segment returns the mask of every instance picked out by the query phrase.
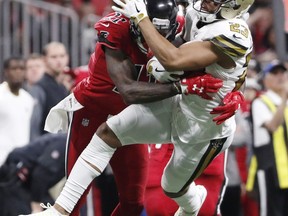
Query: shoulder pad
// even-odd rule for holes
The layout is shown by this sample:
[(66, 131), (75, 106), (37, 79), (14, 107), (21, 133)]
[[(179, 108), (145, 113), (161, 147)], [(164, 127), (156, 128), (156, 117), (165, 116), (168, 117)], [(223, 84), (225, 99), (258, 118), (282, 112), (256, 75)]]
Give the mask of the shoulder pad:
[(208, 36), (209, 37), (204, 40), (209, 40), (215, 45), (219, 48), (225, 53), (230, 56), (237, 57), (241, 57), (245, 55), (247, 51), (251, 47), (253, 43), (251, 34), (247, 24), (239, 19), (233, 19), (231, 20), (225, 20), (217, 22), (214, 23), (210, 25)]

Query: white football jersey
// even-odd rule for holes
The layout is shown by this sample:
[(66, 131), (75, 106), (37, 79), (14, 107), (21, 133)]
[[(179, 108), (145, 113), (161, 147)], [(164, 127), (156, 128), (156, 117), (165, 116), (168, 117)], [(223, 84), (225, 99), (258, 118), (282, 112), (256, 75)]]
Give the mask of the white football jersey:
[[(228, 20), (219, 20), (208, 24), (202, 23), (202, 26), (193, 7), (189, 7), (187, 11), (185, 23), (185, 32), (184, 39), (187, 41), (210, 41), (232, 59), (235, 63), (235, 68), (226, 69), (215, 63), (205, 68), (206, 73), (210, 74), (217, 78), (223, 79), (223, 87), (215, 94), (213, 94), (213, 100), (206, 100), (196, 95), (182, 96), (182, 100), (180, 100), (180, 107), (183, 113), (182, 119), (185, 115), (192, 118), (208, 127), (211, 127), (211, 132), (207, 127), (205, 130), (205, 134), (209, 133), (213, 136), (222, 137), (230, 134), (235, 129), (234, 116), (217, 127), (215, 132), (215, 123), (210, 121), (216, 116), (210, 114), (211, 110), (219, 105), (227, 93), (240, 88), (246, 77), (248, 63), (251, 57), (253, 45), (252, 37), (249, 28), (243, 18), (236, 18)], [(178, 136), (181, 130), (178, 127)], [(202, 129), (199, 128), (199, 132), (204, 129), (201, 127)]]

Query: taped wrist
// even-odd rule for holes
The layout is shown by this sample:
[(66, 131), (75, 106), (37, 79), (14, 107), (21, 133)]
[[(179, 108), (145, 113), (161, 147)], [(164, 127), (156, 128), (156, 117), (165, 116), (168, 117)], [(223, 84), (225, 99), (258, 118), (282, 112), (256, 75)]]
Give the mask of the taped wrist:
[(136, 25), (138, 25), (144, 18), (148, 17), (147, 14), (146, 14), (142, 12), (136, 14), (132, 16), (131, 17), (131, 18)]

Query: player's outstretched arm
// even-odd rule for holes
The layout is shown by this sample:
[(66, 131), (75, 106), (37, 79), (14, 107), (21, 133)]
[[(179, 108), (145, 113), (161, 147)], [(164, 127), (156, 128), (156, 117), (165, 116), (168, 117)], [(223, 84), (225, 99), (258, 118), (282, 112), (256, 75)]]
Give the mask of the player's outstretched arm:
[(145, 5), (142, 0), (126, 0), (120, 3), (119, 0), (113, 0), (119, 6), (113, 6), (112, 9), (122, 13), (126, 16), (130, 18), (140, 27), (142, 35), (144, 36), (145, 40), (152, 51), (157, 58), (167, 71), (195, 70), (203, 68), (216, 62), (222, 61), (223, 56), (219, 54), (219, 50), (216, 49), (212, 43), (208, 41), (188, 42), (184, 44), (177, 48), (159, 33), (149, 19), (147, 13)]

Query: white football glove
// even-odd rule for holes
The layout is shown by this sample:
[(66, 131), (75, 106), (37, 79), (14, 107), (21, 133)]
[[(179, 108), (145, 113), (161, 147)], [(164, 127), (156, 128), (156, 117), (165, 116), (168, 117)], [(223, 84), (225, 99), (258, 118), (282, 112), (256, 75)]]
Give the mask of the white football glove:
[(148, 17), (147, 13), (146, 6), (143, 0), (123, 0), (123, 2), (120, 0), (113, 0), (114, 2), (117, 6), (112, 6), (112, 10), (116, 11), (121, 13), (127, 17), (133, 19), (133, 21), (137, 26), (138, 24), (138, 23), (146, 17)]
[(180, 79), (180, 78), (176, 76), (182, 75), (185, 73), (182, 71), (177, 71), (169, 72), (165, 70), (165, 69), (157, 59), (154, 55), (148, 62), (147, 61), (146, 68), (147, 72), (153, 75), (155, 79), (161, 83), (165, 83), (179, 81)]

